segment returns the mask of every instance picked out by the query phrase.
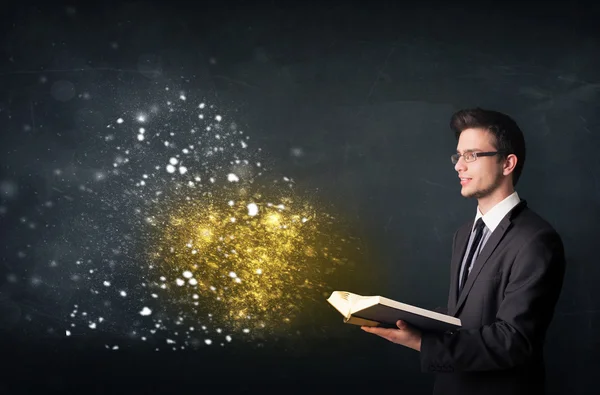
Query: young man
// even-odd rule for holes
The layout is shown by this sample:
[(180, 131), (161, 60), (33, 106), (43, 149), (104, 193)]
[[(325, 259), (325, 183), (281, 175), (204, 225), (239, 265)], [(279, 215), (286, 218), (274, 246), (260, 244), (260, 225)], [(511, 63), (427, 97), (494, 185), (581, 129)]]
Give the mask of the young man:
[(459, 111), (452, 116), (451, 127), (458, 137), (457, 153), (451, 157), (460, 180), (462, 196), (476, 198), (478, 205), (475, 218), (458, 229), (453, 238), (448, 314), (461, 318), (462, 326), (459, 330), (442, 333), (422, 332), (401, 321), (397, 322), (398, 329), (362, 327), (364, 331), (378, 335), (390, 341), (420, 351), (421, 369), (426, 372), (436, 372), (434, 394), (486, 395), (543, 394), (545, 375), (543, 357), (543, 343), (562, 287), (565, 265), (563, 245), (560, 237), (551, 225), (530, 209), (525, 201), (520, 199), (515, 189), (525, 163), (525, 145), (522, 132), (514, 120), (502, 113), (477, 108)]

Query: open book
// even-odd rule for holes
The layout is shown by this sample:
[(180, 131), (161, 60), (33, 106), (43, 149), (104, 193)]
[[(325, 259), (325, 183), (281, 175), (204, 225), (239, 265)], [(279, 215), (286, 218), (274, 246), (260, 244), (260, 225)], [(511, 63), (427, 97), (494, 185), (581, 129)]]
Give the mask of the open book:
[(461, 327), (461, 322), (458, 318), (402, 303), (380, 296), (363, 296), (343, 291), (334, 291), (327, 301), (343, 315), (345, 323), (363, 326), (376, 326), (397, 328), (396, 323), (398, 320), (402, 320), (415, 327), (421, 330), (443, 332)]

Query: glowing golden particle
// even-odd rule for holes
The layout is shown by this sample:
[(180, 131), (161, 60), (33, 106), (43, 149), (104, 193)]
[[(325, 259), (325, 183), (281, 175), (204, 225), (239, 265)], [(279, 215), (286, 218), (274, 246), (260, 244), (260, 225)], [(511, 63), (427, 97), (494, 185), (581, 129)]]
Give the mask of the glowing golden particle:
[[(343, 251), (336, 247), (340, 240), (328, 229), (327, 215), (317, 215), (314, 208), (299, 199), (280, 198), (276, 204), (266, 204), (262, 193), (217, 197), (213, 194), (193, 196), (188, 191), (186, 197), (177, 192), (166, 204), (169, 209), (156, 212), (156, 242), (151, 244), (148, 255), (161, 262), (159, 276), (165, 276), (168, 283), (172, 283), (186, 270), (188, 281), (180, 286), (165, 287), (169, 302), (174, 304), (179, 311), (185, 308), (189, 314), (198, 314), (198, 321), (210, 311), (213, 322), (236, 329), (263, 328), (274, 330), (289, 325), (304, 308), (307, 301), (322, 298), (326, 275), (344, 262)], [(249, 216), (247, 207), (251, 202), (260, 207), (255, 216)]]

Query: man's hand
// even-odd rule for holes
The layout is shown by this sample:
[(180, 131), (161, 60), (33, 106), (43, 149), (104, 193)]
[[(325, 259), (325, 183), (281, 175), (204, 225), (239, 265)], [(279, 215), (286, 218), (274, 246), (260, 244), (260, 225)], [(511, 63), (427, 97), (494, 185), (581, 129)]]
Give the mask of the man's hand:
[(395, 323), (399, 329), (361, 326), (361, 329), (367, 332), (372, 333), (390, 341), (413, 349), (420, 352), (421, 346), (421, 332), (415, 328), (410, 326), (402, 320), (400, 320)]

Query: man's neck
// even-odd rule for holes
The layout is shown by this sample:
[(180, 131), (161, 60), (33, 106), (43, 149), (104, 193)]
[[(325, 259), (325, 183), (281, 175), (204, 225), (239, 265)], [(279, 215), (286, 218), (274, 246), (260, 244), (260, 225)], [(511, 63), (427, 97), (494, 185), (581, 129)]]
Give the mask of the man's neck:
[(501, 202), (516, 191), (514, 189), (511, 185), (510, 188), (500, 188), (495, 191), (491, 194), (485, 197), (478, 199), (478, 208), (482, 215), (484, 215), (492, 209), (496, 205)]

